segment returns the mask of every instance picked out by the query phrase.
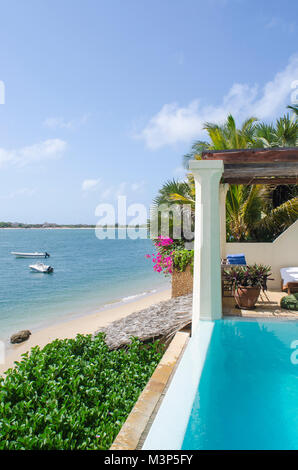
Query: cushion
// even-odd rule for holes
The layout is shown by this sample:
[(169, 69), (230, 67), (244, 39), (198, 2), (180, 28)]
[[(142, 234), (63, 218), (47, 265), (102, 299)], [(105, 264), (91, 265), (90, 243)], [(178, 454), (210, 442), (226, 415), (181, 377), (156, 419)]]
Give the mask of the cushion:
[(246, 265), (246, 261), (245, 256), (244, 254), (229, 254), (231, 255), (227, 255), (227, 258), (228, 264), (239, 265)]
[(297, 282), (298, 284), (298, 267), (286, 267), (280, 269), (281, 277), (283, 281), (283, 284), (286, 285), (290, 282)]

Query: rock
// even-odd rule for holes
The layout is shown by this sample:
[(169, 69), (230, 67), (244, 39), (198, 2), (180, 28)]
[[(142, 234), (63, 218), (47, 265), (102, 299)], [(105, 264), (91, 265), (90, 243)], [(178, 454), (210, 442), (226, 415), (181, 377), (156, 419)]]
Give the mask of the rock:
[(18, 332), (17, 333), (12, 335), (10, 339), (10, 342), (13, 344), (17, 343), (21, 343), (29, 339), (31, 332), (28, 330), (22, 330)]

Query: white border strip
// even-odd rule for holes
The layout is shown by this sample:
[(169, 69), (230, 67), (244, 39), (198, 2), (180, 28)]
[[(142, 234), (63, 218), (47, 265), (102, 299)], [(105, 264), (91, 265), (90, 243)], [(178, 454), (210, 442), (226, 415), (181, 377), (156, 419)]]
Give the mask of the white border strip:
[(200, 321), (196, 331), (191, 338), (186, 348), (182, 358), (178, 366), (168, 390), (164, 398), (145, 441), (142, 450), (177, 450), (181, 449), (190, 415), (200, 379), (204, 364), (214, 325), (214, 322), (204, 321)]

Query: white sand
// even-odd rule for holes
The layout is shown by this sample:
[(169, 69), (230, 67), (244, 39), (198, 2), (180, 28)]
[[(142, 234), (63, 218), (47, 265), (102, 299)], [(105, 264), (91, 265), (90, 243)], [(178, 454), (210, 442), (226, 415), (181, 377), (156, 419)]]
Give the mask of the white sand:
[(142, 310), (161, 301), (170, 299), (171, 295), (171, 289), (166, 290), (143, 297), (135, 301), (115, 306), (108, 309), (102, 310), (96, 313), (84, 316), (68, 321), (54, 325), (32, 333), (29, 339), (25, 342), (20, 344), (12, 345), (12, 348), (6, 356), (4, 364), (0, 364), (0, 374), (3, 374), (8, 368), (12, 367), (15, 361), (21, 360), (21, 355), (28, 351), (33, 347), (37, 345), (43, 347), (47, 344), (55, 339), (73, 338), (78, 334), (88, 334), (93, 333), (102, 327), (105, 327), (111, 323), (127, 316), (134, 312)]

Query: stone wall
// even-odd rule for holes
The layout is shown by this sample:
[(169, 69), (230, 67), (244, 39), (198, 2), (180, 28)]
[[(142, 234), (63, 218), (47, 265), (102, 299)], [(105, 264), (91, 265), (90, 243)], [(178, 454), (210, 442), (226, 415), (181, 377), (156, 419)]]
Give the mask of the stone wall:
[(298, 221), (297, 221), (293, 224), (277, 238), (271, 243), (226, 243), (225, 250), (225, 255), (230, 254), (244, 253), (248, 264), (260, 263), (272, 266), (272, 276), (273, 280), (268, 281), (268, 289), (280, 289), (281, 282), (280, 269), (284, 267), (298, 267)]
[(181, 296), (186, 295), (192, 293), (193, 289), (193, 277), (190, 266), (187, 266), (185, 271), (181, 272), (174, 270), (174, 271), (172, 275), (172, 298)]

